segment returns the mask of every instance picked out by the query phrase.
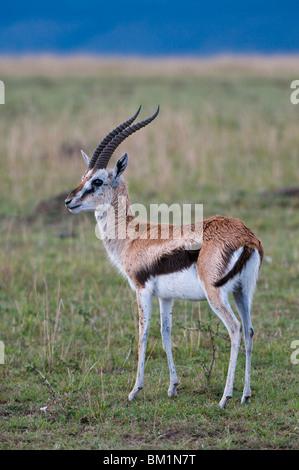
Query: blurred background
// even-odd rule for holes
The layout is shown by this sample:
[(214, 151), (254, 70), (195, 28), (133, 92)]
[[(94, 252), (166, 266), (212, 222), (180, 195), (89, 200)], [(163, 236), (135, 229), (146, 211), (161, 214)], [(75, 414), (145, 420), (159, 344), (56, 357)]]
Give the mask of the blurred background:
[[(0, 418), (3, 422), (0, 443), (3, 448), (191, 449), (206, 448), (296, 448), (296, 367), (290, 362), (291, 342), (297, 339), (299, 272), (299, 104), (291, 103), (291, 83), (299, 78), (299, 1), (212, 2), (163, 0), (93, 1), (34, 1), (2, 3), (0, 15), (0, 78), (5, 88), (5, 104), (0, 104), (0, 338), (5, 344), (5, 365), (0, 367)], [(177, 401), (166, 400), (167, 364), (160, 340), (158, 306), (155, 302), (148, 351), (146, 385), (141, 400), (129, 407), (123, 401), (134, 384), (137, 352), (138, 323), (135, 298), (125, 281), (110, 265), (100, 241), (96, 238), (94, 214), (71, 215), (64, 207), (64, 197), (79, 184), (86, 167), (80, 153), (81, 148), (90, 156), (98, 143), (110, 130), (134, 114), (141, 103), (141, 120), (151, 115), (160, 104), (160, 116), (150, 125), (125, 141), (116, 151), (110, 165), (127, 150), (130, 159), (125, 175), (133, 203), (203, 203), (204, 218), (217, 214), (241, 218), (264, 243), (265, 258), (251, 312), (255, 334), (252, 378), (254, 397), (249, 411), (236, 403), (241, 398), (244, 361), (241, 354), (231, 414), (220, 414), (217, 408), (226, 375), (228, 356), (224, 330), (211, 315), (208, 305), (177, 302), (174, 312), (173, 345), (181, 386)], [(54, 399), (37, 370), (45, 375), (56, 392)]]
[(298, 11), (298, 2), (291, 0), (284, 2), (275, 0), (261, 2), (257, 0), (247, 1), (241, 3), (236, 0), (206, 2), (194, 0), (181, 1), (173, 0), (135, 0), (107, 2), (94, 0), (85, 3), (79, 0), (45, 1), (41, 3), (33, 0), (29, 0), (25, 3), (8, 3), (1, 7), (0, 52), (17, 54), (32, 53), (70, 53), (156, 56), (161, 55), (204, 55), (230, 53), (255, 53), (270, 54), (299, 52)]

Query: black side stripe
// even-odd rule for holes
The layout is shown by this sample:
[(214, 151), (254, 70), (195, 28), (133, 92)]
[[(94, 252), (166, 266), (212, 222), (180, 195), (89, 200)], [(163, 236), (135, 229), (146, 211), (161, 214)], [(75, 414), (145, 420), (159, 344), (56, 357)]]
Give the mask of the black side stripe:
[(173, 251), (172, 253), (163, 255), (157, 260), (156, 260), (149, 265), (145, 267), (140, 269), (136, 274), (136, 279), (138, 283), (143, 287), (151, 275), (154, 277), (158, 275), (168, 274), (180, 271), (189, 268), (192, 264), (196, 263), (199, 255), (199, 250), (187, 250), (180, 248)]

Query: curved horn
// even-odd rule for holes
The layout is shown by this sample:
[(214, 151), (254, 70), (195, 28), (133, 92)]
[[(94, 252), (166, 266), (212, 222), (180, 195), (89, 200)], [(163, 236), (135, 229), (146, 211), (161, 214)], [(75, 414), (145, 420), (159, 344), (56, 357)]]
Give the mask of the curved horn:
[(120, 125), (114, 129), (108, 134), (106, 136), (96, 148), (92, 157), (89, 164), (89, 169), (93, 168), (99, 157), (102, 151), (116, 135), (132, 124), (132, 123), (137, 117), (140, 111), (141, 107), (140, 105), (136, 113), (131, 118)]
[(129, 136), (138, 130), (146, 126), (155, 119), (159, 112), (159, 105), (157, 109), (152, 116), (147, 119), (129, 127), (125, 129), (113, 138), (104, 149), (101, 154), (93, 168), (101, 169), (102, 168), (106, 168), (109, 161), (113, 153), (118, 146)]

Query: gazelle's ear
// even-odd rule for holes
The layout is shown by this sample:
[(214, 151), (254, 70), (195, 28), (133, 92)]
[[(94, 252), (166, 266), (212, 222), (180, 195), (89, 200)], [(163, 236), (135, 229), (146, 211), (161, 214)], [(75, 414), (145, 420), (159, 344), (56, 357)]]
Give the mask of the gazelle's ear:
[(88, 167), (90, 162), (90, 161), (89, 157), (85, 154), (83, 150), (81, 150), (81, 153), (85, 162)]
[(126, 152), (117, 162), (114, 169), (113, 174), (112, 182), (112, 186), (114, 186), (118, 184), (120, 177), (124, 171), (127, 166), (128, 162), (128, 155)]

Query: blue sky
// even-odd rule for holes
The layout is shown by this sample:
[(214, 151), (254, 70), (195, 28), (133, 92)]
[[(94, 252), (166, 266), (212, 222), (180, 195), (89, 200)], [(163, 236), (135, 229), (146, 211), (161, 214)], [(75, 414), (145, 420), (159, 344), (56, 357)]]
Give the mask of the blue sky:
[(38, 1), (28, 0), (24, 2), (7, 2), (1, 6), (0, 27), (0, 54), (6, 53), (77, 53), (156, 56), (161, 55), (202, 55), (232, 53), (260, 53), (264, 54), (283, 53), (299, 53), (299, 1), (288, 0), (284, 1), (255, 0), (242, 2), (233, 0), (222, 1), (170, 0), (116, 0), (109, 1), (48, 0)]

